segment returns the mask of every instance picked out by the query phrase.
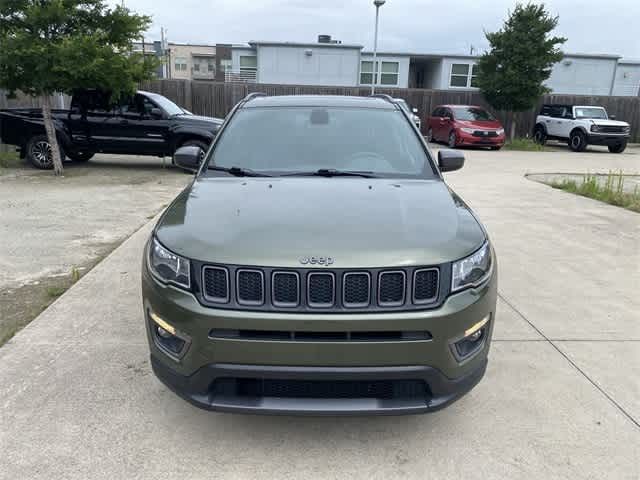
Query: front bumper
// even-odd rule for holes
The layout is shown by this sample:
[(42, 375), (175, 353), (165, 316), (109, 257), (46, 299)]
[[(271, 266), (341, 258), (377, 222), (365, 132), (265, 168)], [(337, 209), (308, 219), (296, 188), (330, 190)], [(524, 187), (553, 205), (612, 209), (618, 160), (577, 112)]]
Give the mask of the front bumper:
[(458, 145), (465, 146), (477, 146), (500, 147), (504, 145), (505, 141), (505, 136), (504, 134), (492, 137), (488, 136), (476, 136), (460, 131), (459, 130), (457, 134), (458, 140)]
[(608, 134), (590, 133), (588, 136), (588, 143), (592, 145), (599, 145), (612, 146), (627, 143), (630, 138), (628, 134)]
[[(436, 369), (428, 366), (384, 367), (292, 367), (219, 364), (206, 365), (190, 376), (179, 375), (152, 355), (151, 362), (153, 370), (157, 377), (174, 392), (197, 407), (210, 410), (240, 413), (326, 415), (414, 414), (431, 412), (444, 408), (458, 399), (474, 387), (483, 378), (488, 360), (484, 357), (475, 370), (457, 379), (449, 379)], [(312, 379), (317, 382), (372, 381), (383, 379), (387, 381), (398, 380), (422, 380), (429, 387), (423, 397), (379, 399), (375, 398), (299, 398), (271, 396), (238, 395), (235, 389), (212, 389), (211, 385), (218, 379), (259, 379), (263, 381), (273, 379), (281, 382), (300, 381), (304, 385)]]
[[(452, 295), (439, 308), (430, 310), (367, 314), (288, 313), (221, 310), (202, 306), (192, 294), (158, 282), (143, 265), (142, 274), (142, 293), (153, 371), (168, 387), (196, 406), (212, 410), (253, 413), (330, 415), (422, 413), (437, 410), (455, 401), (471, 389), (484, 376), (494, 322), (497, 291), (496, 269), (490, 280), (482, 286)], [(357, 341), (220, 338), (210, 333), (221, 330), (321, 332), (358, 331), (429, 331), (430, 338), (419, 340), (379, 340)], [(394, 388), (399, 384), (417, 382), (424, 385), (424, 394), (375, 398), (365, 396), (350, 396), (338, 390), (334, 398), (325, 394), (316, 398), (307, 392), (343, 385), (350, 382), (365, 390), (370, 387), (365, 382), (381, 382)], [(178, 359), (172, 358), (158, 346), (149, 319), (150, 311), (164, 319), (189, 338), (188, 350)], [(481, 344), (473, 354), (462, 360), (456, 357), (453, 345), (467, 329), (486, 317), (490, 317)], [(274, 395), (254, 389), (271, 381), (279, 388), (303, 392), (299, 397), (290, 394)]]

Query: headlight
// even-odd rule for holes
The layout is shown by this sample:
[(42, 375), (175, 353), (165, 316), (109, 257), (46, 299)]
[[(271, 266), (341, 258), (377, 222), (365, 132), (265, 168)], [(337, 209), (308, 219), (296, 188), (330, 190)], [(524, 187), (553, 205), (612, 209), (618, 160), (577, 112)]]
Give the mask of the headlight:
[(600, 129), (598, 125), (591, 125), (590, 130), (592, 132), (598, 132)]
[(504, 128), (499, 128), (501, 129), (496, 130), (496, 134), (499, 136), (504, 134), (505, 132)]
[(177, 255), (163, 247), (154, 237), (150, 246), (149, 259), (149, 266), (152, 273), (161, 281), (174, 284), (190, 290), (190, 265), (189, 260)]
[(469, 134), (473, 134), (475, 130), (476, 129), (463, 127), (459, 129), (461, 130), (461, 131)]
[(626, 126), (624, 127), (623, 128), (623, 132), (625, 133), (629, 133), (630, 131), (630, 126)]
[(491, 253), (490, 243), (486, 242), (481, 248), (468, 257), (453, 263), (452, 274), (452, 284), (451, 289), (453, 293), (467, 287), (479, 285), (488, 279), (492, 272), (493, 264)]

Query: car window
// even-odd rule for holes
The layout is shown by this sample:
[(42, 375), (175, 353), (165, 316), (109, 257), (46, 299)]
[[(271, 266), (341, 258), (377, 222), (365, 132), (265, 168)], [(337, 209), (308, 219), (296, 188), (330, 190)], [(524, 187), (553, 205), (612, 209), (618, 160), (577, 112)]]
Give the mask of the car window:
[(493, 121), (496, 119), (489, 112), (481, 108), (475, 107), (454, 107), (452, 108), (454, 116), (457, 120), (470, 121)]
[(155, 104), (145, 96), (138, 94), (128, 98), (128, 99), (121, 107), (122, 114), (134, 116), (149, 116), (152, 109), (157, 108)]
[(431, 115), (433, 117), (440, 117), (441, 108), (437, 107), (439, 108), (434, 109)]
[(231, 119), (212, 151), (209, 165), (224, 167), (237, 167), (276, 174), (315, 171), (321, 169), (330, 169), (371, 172), (380, 176), (430, 178), (434, 175), (426, 150), (408, 121), (401, 111), (386, 109), (325, 107), (271, 107), (267, 108), (248, 108), (238, 111)]

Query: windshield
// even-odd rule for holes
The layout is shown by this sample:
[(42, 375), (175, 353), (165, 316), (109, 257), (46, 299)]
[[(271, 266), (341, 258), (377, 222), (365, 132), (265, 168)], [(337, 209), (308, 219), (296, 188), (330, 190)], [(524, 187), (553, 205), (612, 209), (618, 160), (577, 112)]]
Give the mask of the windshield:
[(399, 177), (432, 178), (434, 173), (422, 143), (400, 110), (361, 108), (317, 107), (269, 107), (265, 108), (246, 108), (236, 113), (216, 143), (209, 161), (209, 167), (240, 168), (272, 175), (331, 170), (354, 172), (364, 172), (383, 177)]
[(483, 109), (475, 107), (452, 107), (452, 109), (455, 119), (459, 120), (468, 121), (493, 121), (496, 119), (490, 113)]
[(575, 114), (576, 118), (604, 119), (608, 119), (607, 113), (604, 108), (596, 107), (575, 107)]
[(154, 95), (150, 97), (152, 101), (166, 112), (169, 116), (185, 114), (185, 111), (177, 105), (165, 97), (158, 95)]

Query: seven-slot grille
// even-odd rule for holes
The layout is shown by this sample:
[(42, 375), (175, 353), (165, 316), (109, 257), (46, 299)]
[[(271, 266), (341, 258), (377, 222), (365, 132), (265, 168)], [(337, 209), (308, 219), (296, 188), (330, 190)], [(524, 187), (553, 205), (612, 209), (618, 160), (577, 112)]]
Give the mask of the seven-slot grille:
[(272, 310), (300, 309), (305, 310), (327, 309), (347, 311), (382, 309), (416, 308), (437, 303), (440, 296), (440, 268), (378, 269), (374, 270), (334, 271), (318, 269), (283, 270), (264, 268), (232, 267), (204, 265), (202, 269), (201, 285), (203, 302), (214, 304), (224, 308), (243, 307)]

